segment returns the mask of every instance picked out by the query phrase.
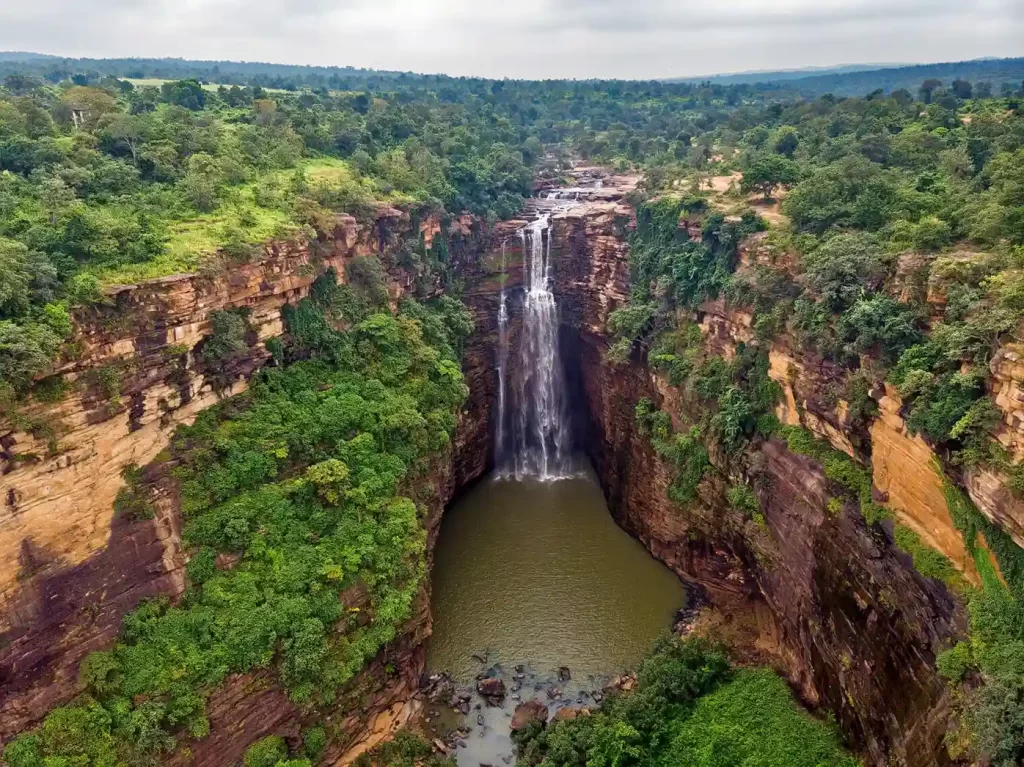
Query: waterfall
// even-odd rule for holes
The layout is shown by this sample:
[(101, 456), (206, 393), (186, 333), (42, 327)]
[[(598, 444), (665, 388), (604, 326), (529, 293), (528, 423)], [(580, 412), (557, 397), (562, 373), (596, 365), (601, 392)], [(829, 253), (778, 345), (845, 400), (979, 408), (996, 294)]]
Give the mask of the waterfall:
[[(565, 384), (559, 351), (559, 310), (552, 292), (551, 235), (548, 215), (542, 217), (520, 230), (523, 258), (523, 321), (518, 374), (515, 381), (516, 413), (513, 436), (512, 472), (516, 478), (535, 477), (545, 481), (569, 477), (570, 428), (567, 417)], [(504, 365), (499, 370), (499, 378), (504, 378)]]
[(501, 249), (501, 279), (500, 300), (498, 314), (499, 353), (498, 362), (498, 380), (499, 384), (498, 399), (498, 414), (495, 444), (495, 459), (501, 461), (504, 455), (505, 447), (506, 374), (509, 349), (508, 344), (508, 315), (506, 281), (506, 243), (503, 239)]
[[(501, 262), (502, 280), (498, 311), (498, 409), (494, 451), (498, 476), (520, 478), (530, 477), (548, 481), (573, 476), (571, 462), (572, 437), (565, 379), (559, 348), (559, 310), (552, 290), (553, 278), (551, 217), (593, 198), (594, 191), (601, 188), (601, 179), (586, 178), (581, 186), (541, 191), (527, 206), (539, 218), (519, 230), (523, 262), (523, 290), (506, 290), (506, 242), (502, 241)], [(511, 354), (510, 312), (518, 308), (518, 296), (522, 294), (522, 323), (517, 357)]]

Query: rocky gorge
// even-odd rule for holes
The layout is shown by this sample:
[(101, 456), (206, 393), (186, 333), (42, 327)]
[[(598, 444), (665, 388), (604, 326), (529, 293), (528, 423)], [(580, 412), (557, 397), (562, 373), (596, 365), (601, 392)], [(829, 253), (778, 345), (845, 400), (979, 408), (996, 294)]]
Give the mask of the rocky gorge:
[[(78, 665), (87, 653), (112, 643), (124, 615), (147, 596), (180, 596), (186, 583), (179, 508), (173, 479), (145, 468), (164, 450), (176, 425), (244, 387), (247, 376), (271, 356), (264, 343), (282, 332), (281, 309), (307, 294), (316, 276), (332, 266), (343, 279), (352, 260), (375, 253), (388, 261), (408, 236), (445, 237), (476, 326), (462, 357), (469, 392), (449, 454), (437, 460), (427, 526), (430, 552), (446, 505), (494, 463), (500, 292), (517, 287), (524, 254), (515, 233), (526, 221), (503, 222), (490, 229), (471, 219), (414, 221), (402, 211), (382, 209), (371, 224), (344, 217), (315, 244), (273, 243), (256, 259), (218, 276), (188, 275), (114, 290), (108, 307), (77, 318), (83, 353), (61, 373), (81, 384), (60, 406), (42, 406), (56, 426), (48, 433), (12, 431), (1, 436), (4, 508), (0, 511), (0, 739), (37, 724), (50, 707), (75, 697)], [(953, 764), (945, 745), (953, 694), (935, 670), (935, 657), (967, 631), (963, 603), (942, 583), (920, 575), (886, 533), (867, 525), (851, 502), (837, 509), (822, 467), (776, 439), (758, 442), (748, 482), (758, 497), (765, 525), (756, 525), (733, 511), (720, 484), (704, 482), (697, 501), (684, 511), (667, 496), (673, 470), (638, 430), (634, 408), (643, 397), (685, 414), (687, 395), (649, 367), (641, 348), (623, 365), (609, 361), (607, 319), (630, 295), (627, 235), (635, 214), (627, 198), (637, 179), (611, 177), (581, 202), (551, 213), (549, 235), (554, 290), (561, 312), (560, 339), (577, 441), (592, 460), (615, 520), (690, 585), (702, 589), (748, 649), (781, 670), (807, 703), (833, 714), (850, 743), (870, 764)], [(895, 391), (876, 392), (880, 413), (864, 430), (846, 421), (844, 405), (821, 397), (833, 372), (782, 341), (772, 344), (770, 374), (785, 393), (776, 413), (783, 423), (802, 426), (871, 469), (875, 494), (927, 543), (951, 558), (969, 582), (977, 576), (950, 514), (930, 446), (906, 430)], [(354, 751), (385, 737), (411, 717), (424, 664), (423, 644), (430, 631), (428, 581), (403, 634), (352, 682), (327, 718), (344, 735), (329, 746), (323, 763), (346, 764)], [(181, 764), (229, 764), (267, 733), (297, 738), (304, 717), (266, 673), (232, 676), (209, 702), (211, 733), (200, 740), (183, 739), (174, 759)], [(248, 357), (228, 370), (205, 370), (196, 351), (208, 335), (213, 311), (246, 307), (255, 336)], [(750, 316), (719, 301), (705, 303), (697, 317), (709, 347), (726, 358), (750, 336)], [(1024, 523), (1019, 504), (982, 473), (963, 481), (981, 510), (1016, 536)], [(156, 493), (156, 514), (150, 520), (133, 520), (113, 514), (123, 472), (138, 465)], [(1012, 348), (998, 357), (998, 406), (1006, 408), (1005, 441), (1013, 446), (1019, 425), (1015, 393), (1023, 381)], [(394, 265), (389, 271), (392, 299), (414, 289), (415, 276)], [(771, 257), (756, 234), (740, 245), (741, 264)], [(522, 320), (512, 305), (509, 344), (518, 349)], [(357, 607), (361, 595), (352, 593), (345, 604)]]

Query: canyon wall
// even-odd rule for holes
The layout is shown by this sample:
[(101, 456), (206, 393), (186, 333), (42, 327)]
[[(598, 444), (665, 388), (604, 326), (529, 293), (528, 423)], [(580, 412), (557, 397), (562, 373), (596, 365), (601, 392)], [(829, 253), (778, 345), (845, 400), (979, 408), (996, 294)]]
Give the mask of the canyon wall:
[[(756, 445), (745, 482), (756, 491), (764, 518), (763, 527), (729, 509), (723, 479), (703, 483), (698, 500), (686, 509), (670, 501), (666, 492), (674, 471), (638, 432), (633, 408), (643, 396), (681, 415), (693, 407), (685, 395), (650, 370), (639, 351), (627, 365), (615, 366), (605, 360), (607, 316), (629, 297), (627, 235), (634, 212), (612, 187), (601, 198), (556, 214), (552, 220), (555, 288), (562, 314), (562, 346), (571, 384), (582, 405), (574, 415), (618, 522), (684, 579), (705, 589), (728, 619), (755, 624), (756, 638), (807, 701), (831, 711), (854, 747), (876, 764), (949, 764), (943, 742), (950, 707), (949, 692), (934, 670), (934, 656), (965, 632), (964, 611), (943, 585), (919, 575), (885, 529), (867, 526), (851, 503), (837, 510), (820, 467), (774, 440)], [(270, 356), (262, 342), (282, 332), (281, 308), (307, 294), (316, 276), (333, 266), (343, 278), (350, 259), (378, 252), (390, 261), (414, 226), (406, 214), (385, 208), (371, 226), (340, 216), (336, 230), (316, 244), (276, 243), (256, 259), (219, 276), (177, 276), (115, 291), (109, 306), (79, 318), (83, 354), (61, 372), (76, 384), (63, 403), (45, 408), (59, 423), (56, 435), (0, 434), (4, 506), (0, 517), (0, 739), (34, 725), (50, 708), (75, 696), (78, 664), (87, 653), (112, 643), (124, 614), (149, 595), (179, 596), (185, 584), (174, 484), (152, 471), (143, 476), (156, 490), (156, 517), (142, 522), (113, 515), (113, 505), (126, 465), (145, 466), (163, 450), (176, 425), (245, 386), (245, 380)], [(949, 515), (928, 444), (906, 432), (894, 391), (876, 392), (880, 415), (868, 424), (852, 421), (847, 404), (830, 396), (843, 372), (805, 357), (783, 338), (771, 348), (771, 374), (784, 390), (777, 414), (784, 423), (802, 425), (872, 468), (876, 495), (924, 540), (948, 555), (969, 581), (977, 577)], [(434, 487), (427, 524), (432, 544), (444, 506), (491, 465), (497, 400), (497, 314), (500, 291), (521, 285), (520, 222), (505, 222), (486, 234), (468, 217), (448, 225), (449, 251), (477, 328), (464, 348), (464, 371), (470, 390), (451, 450), (421, 482)], [(332, 742), (325, 763), (346, 763), (355, 744), (369, 745), (406, 720), (423, 665), (423, 641), (430, 632), (429, 585), (425, 583), (406, 631), (346, 689), (327, 722), (349, 736)], [(178, 763), (230, 764), (254, 741), (271, 732), (296, 738), (304, 720), (267, 673), (235, 676), (210, 699), (211, 735), (177, 754)], [(249, 353), (227, 370), (205, 370), (198, 350), (209, 333), (212, 311), (248, 307), (255, 340)], [(712, 348), (726, 357), (751, 334), (749, 316), (717, 302), (706, 304), (697, 317)], [(998, 479), (979, 475), (965, 481), (982, 510), (1012, 526), (1024, 516)], [(1009, 355), (999, 356), (1008, 443), (1012, 441), (1017, 382)], [(395, 300), (413, 287), (416, 276), (392, 267), (390, 291)], [(772, 257), (756, 235), (741, 250), (745, 265)], [(104, 393), (97, 372), (113, 367), (123, 372), (114, 399)], [(440, 232), (436, 220), (418, 225), (428, 239)], [(511, 301), (513, 349), (520, 307)]]
[[(408, 238), (441, 236), (438, 220), (413, 222), (408, 213), (384, 206), (370, 224), (339, 214), (334, 231), (312, 242), (269, 243), (257, 257), (214, 275), (180, 275), (110, 290), (108, 303), (76, 317), (79, 355), (59, 372), (71, 386), (58, 405), (30, 404), (29, 412), (50, 429), (0, 434), (0, 490), (5, 502), (0, 511), (0, 742), (38, 723), (48, 710), (78, 693), (77, 668), (87, 654), (112, 644), (125, 615), (146, 597), (181, 595), (185, 585), (180, 516), (173, 482), (154, 468), (146, 468), (141, 479), (154, 490), (155, 517), (146, 521), (115, 515), (114, 504), (127, 466), (145, 467), (165, 449), (176, 426), (192, 421), (200, 410), (244, 389), (249, 375), (271, 357), (264, 342), (282, 333), (282, 307), (306, 296), (316, 278), (332, 267), (344, 282), (347, 264), (359, 257), (377, 253), (388, 266), (389, 294), (396, 301), (416, 286), (416, 275), (394, 265)], [(210, 701), (211, 737), (189, 744), (188, 753), (203, 764), (232, 763), (255, 738), (280, 729), (297, 732), (301, 718), (266, 673), (232, 678)], [(425, 585), (406, 633), (355, 681), (335, 710), (343, 731), (355, 733), (367, 723), (380, 729), (394, 718), (392, 708), (416, 688), (422, 667), (422, 640), (429, 631), (429, 593)], [(487, 337), (476, 334), (466, 350), (466, 374), (475, 391), (483, 392), (466, 405), (451, 452), (423, 482), (435, 484), (427, 527), (435, 537), (442, 510), (456, 491), (483, 472), (489, 460), (488, 392), (491, 381)], [(200, 353), (216, 310), (248, 309), (251, 348), (225, 368), (207, 369)], [(451, 221), (445, 234), (456, 269), (475, 268), (485, 238), (473, 219)], [(491, 308), (474, 313), (485, 322)]]
[[(763, 517), (763, 526), (729, 508), (724, 477), (702, 483), (698, 499), (686, 508), (669, 500), (666, 491), (675, 473), (637, 429), (634, 407), (644, 396), (674, 415), (696, 414), (686, 395), (649, 369), (640, 349), (626, 365), (615, 365), (605, 359), (607, 317), (628, 295), (627, 245), (623, 234), (632, 211), (625, 204), (610, 202), (583, 206), (554, 218), (557, 283), (575, 378), (586, 403), (591, 431), (586, 443), (617, 521), (685, 580), (703, 586), (728, 620), (755, 622), (757, 639), (807, 702), (832, 712), (853, 747), (874, 764), (938, 765), (951, 763), (943, 741), (949, 722), (950, 692), (934, 668), (935, 657), (967, 629), (963, 608), (941, 583), (918, 575), (909, 557), (894, 546), (890, 531), (867, 525), (853, 502), (836, 509), (822, 468), (773, 439), (753, 445), (748, 476), (727, 478), (747, 483), (756, 493)], [(777, 414), (784, 423), (800, 424), (865, 464), (872, 456), (877, 499), (887, 501), (899, 519), (953, 559), (972, 579), (971, 565), (947, 509), (929, 446), (906, 432), (895, 401), (882, 399), (880, 416), (869, 429), (845, 421), (846, 403), (825, 401), (829, 381), (841, 373), (802, 357), (782, 340), (771, 349), (772, 374), (785, 392)], [(696, 317), (712, 350), (729, 358), (737, 342), (750, 340), (750, 317), (716, 302), (705, 305)], [(744, 245), (744, 261), (758, 258), (759, 237)]]

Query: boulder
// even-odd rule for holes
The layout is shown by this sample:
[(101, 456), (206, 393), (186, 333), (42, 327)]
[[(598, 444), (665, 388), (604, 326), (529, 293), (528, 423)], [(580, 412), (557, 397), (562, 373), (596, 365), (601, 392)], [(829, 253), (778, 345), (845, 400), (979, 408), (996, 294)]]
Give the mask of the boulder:
[(554, 721), (571, 721), (581, 717), (589, 716), (591, 712), (587, 707), (565, 706), (557, 710), (553, 716)]
[(504, 698), (506, 693), (505, 684), (501, 678), (486, 677), (477, 682), (477, 690), (481, 696), (485, 698), (490, 705), (499, 705)]
[(534, 699), (526, 702), (520, 703), (515, 709), (511, 722), (511, 727), (512, 731), (518, 731), (523, 729), (533, 722), (538, 722), (543, 725), (547, 722), (548, 716), (547, 706), (539, 700)]

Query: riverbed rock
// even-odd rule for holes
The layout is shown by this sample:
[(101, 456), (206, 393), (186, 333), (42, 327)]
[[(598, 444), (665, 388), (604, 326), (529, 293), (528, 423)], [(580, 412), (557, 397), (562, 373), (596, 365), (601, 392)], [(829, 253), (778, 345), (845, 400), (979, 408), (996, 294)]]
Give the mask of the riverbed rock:
[(427, 697), (431, 702), (436, 703), (450, 698), (455, 692), (455, 685), (444, 675), (432, 675), (427, 679), (427, 683), (422, 688)]
[(455, 693), (448, 702), (449, 707), (454, 710), (458, 711), (464, 715), (468, 714), (470, 710), (471, 697), (469, 693)]
[(566, 682), (571, 680), (571, 673), (568, 667), (563, 666), (558, 668), (558, 677), (560, 682)]
[(589, 708), (577, 706), (565, 706), (557, 710), (553, 717), (554, 721), (571, 721), (581, 717), (589, 716), (591, 712)]
[(518, 731), (523, 729), (533, 722), (537, 722), (543, 725), (547, 722), (548, 716), (547, 706), (541, 701), (535, 699), (521, 703), (517, 706), (513, 715), (511, 723), (511, 727), (512, 731)]
[(632, 674), (619, 675), (615, 676), (608, 685), (602, 689), (605, 695), (617, 692), (629, 692), (636, 686), (636, 675)]
[(486, 700), (489, 705), (496, 706), (500, 705), (506, 694), (506, 688), (503, 680), (499, 678), (486, 677), (477, 682), (477, 690), (482, 697)]

